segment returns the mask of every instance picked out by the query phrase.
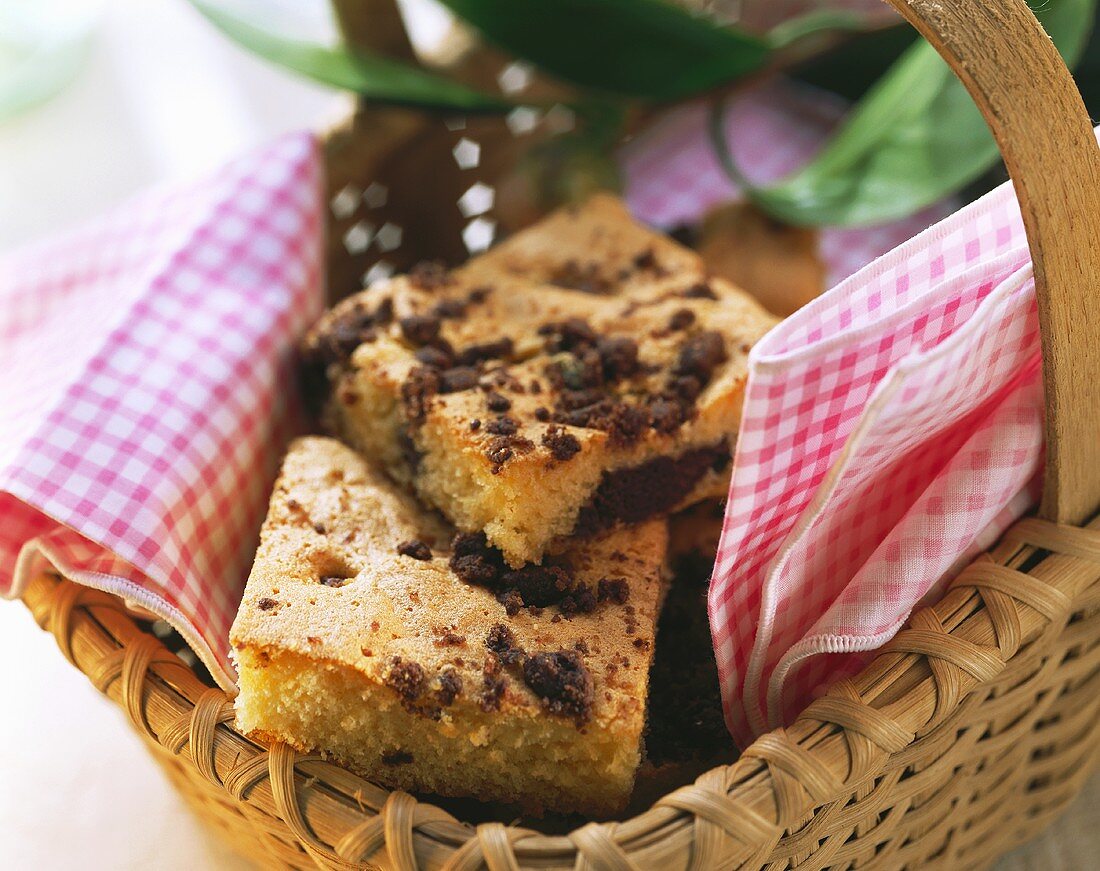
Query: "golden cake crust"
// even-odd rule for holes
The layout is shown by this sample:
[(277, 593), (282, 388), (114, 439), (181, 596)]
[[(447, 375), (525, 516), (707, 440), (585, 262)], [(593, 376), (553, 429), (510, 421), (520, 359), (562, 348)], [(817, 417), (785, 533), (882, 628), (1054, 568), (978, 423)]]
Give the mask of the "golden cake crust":
[[(425, 268), (348, 299), (322, 319), (305, 342), (310, 359), (324, 366), (334, 387), (328, 415), (333, 428), (362, 451), (380, 458), (398, 480), (415, 483), (418, 493), (464, 530), (483, 530), (514, 566), (540, 559), (556, 537), (608, 527), (625, 501), (658, 513), (725, 492), (729, 442), (737, 428), (749, 349), (776, 321), (748, 296), (720, 279), (708, 279), (696, 254), (632, 221), (617, 199), (599, 195), (580, 208), (563, 210), (450, 273)], [(600, 497), (608, 474), (659, 459), (681, 459), (639, 498)]]
[[(637, 765), (656, 617), (664, 587), (663, 570), (668, 534), (661, 520), (591, 540), (563, 555), (575, 580), (598, 598), (604, 580), (605, 599), (574, 610), (562, 602), (541, 607), (521, 606), (487, 587), (464, 582), (450, 565), (452, 530), (349, 448), (331, 439), (311, 437), (293, 443), (274, 492), (259, 551), (231, 636), (242, 677), (237, 716), (246, 732), (283, 739), (304, 749), (322, 748), (361, 772), (393, 786), (517, 802), (530, 809), (577, 809), (597, 814), (612, 813), (626, 801)], [(557, 698), (526, 664), (542, 654), (550, 667), (563, 652), (589, 676), (585, 698)], [(583, 788), (555, 781), (554, 768), (582, 767)], [(526, 733), (548, 745), (559, 758), (543, 766), (538, 747), (523, 746)], [(448, 770), (447, 759), (467, 761)], [(531, 768), (529, 783), (518, 774)]]

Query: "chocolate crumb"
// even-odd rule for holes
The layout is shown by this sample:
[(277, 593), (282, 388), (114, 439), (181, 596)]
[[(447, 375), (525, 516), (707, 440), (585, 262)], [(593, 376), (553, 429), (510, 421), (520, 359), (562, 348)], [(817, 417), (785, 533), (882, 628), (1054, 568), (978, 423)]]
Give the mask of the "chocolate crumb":
[(486, 431), (491, 434), (505, 436), (510, 436), (515, 434), (518, 430), (518, 423), (515, 419), (508, 416), (503, 416), (487, 422)]
[(458, 533), (452, 541), (452, 554), (449, 564), (450, 568), (465, 584), (493, 587), (504, 568), (503, 559), (499, 551), (489, 546), (484, 533)]
[(493, 391), (486, 396), (488, 408), (492, 411), (497, 412), (506, 412), (511, 408), (512, 402), (508, 398), (497, 392)]
[[(498, 474), (505, 463), (517, 453), (525, 453), (535, 447), (529, 439), (513, 435), (504, 435), (495, 437), (490, 443), (484, 452), (494, 467), (490, 470), (494, 474)], [(486, 428), (490, 430), (497, 421), (492, 421)]]
[(408, 764), (413, 762), (414, 758), (412, 754), (402, 750), (397, 750), (382, 755), (381, 758), (382, 763), (387, 766), (394, 766)]
[(614, 604), (623, 605), (628, 601), (630, 590), (629, 585), (625, 578), (615, 578), (611, 579), (605, 578), (598, 581), (598, 602), (612, 601)]
[(655, 254), (652, 248), (648, 248), (637, 254), (633, 259), (633, 264), (636, 269), (646, 269), (651, 270), (657, 268), (657, 262)]
[(547, 710), (554, 714), (574, 718), (578, 727), (582, 726), (590, 719), (593, 700), (593, 681), (579, 654), (571, 650), (551, 653), (539, 653), (529, 657), (523, 665), (523, 677), (526, 684), (542, 701)]
[(346, 577), (329, 575), (331, 576), (322, 576), (318, 581), (323, 585), (332, 588), (338, 588), (342, 587), (348, 583), (350, 579)]
[(686, 289), (682, 294), (683, 298), (694, 299), (701, 299), (718, 300), (717, 295), (707, 282), (699, 282)]
[(268, 597), (263, 597), (257, 603), (257, 607), (263, 611), (268, 611), (274, 608), (278, 605), (277, 601)]
[(510, 589), (498, 593), (497, 598), (500, 603), (504, 608), (506, 614), (510, 617), (515, 616), (524, 606), (524, 601), (518, 590)]
[(444, 299), (437, 303), (432, 310), (432, 314), (441, 319), (460, 319), (466, 314), (466, 302), (459, 299)]
[(724, 339), (718, 331), (708, 330), (689, 337), (681, 347), (673, 373), (682, 376), (694, 376), (704, 385), (709, 381), (715, 368), (727, 359)]
[(576, 437), (557, 426), (550, 426), (541, 438), (541, 444), (549, 449), (553, 458), (559, 461), (567, 461), (577, 454), (581, 449), (581, 444)]
[(482, 423), (480, 419), (476, 418), (471, 420), (469, 426), (470, 431), (474, 432), (478, 431), (481, 427)]
[(501, 664), (508, 666), (518, 663), (526, 656), (522, 648), (517, 645), (514, 634), (510, 628), (501, 623), (497, 623), (491, 627), (486, 637), (486, 647), (497, 656)]
[(438, 678), (440, 686), (436, 691), (436, 697), (440, 704), (445, 707), (451, 705), (461, 692), (463, 687), (462, 679), (454, 670), (445, 670), (440, 673)]
[(474, 289), (470, 291), (467, 298), (470, 303), (477, 304), (484, 301), (492, 291), (492, 287), (483, 286)]
[(415, 662), (405, 660), (398, 656), (392, 656), (389, 662), (389, 670), (384, 679), (385, 684), (395, 691), (401, 698), (406, 709), (410, 709), (412, 705), (423, 693), (427, 679), (425, 671), (422, 666)]
[(305, 349), (306, 364), (325, 366), (332, 364), (345, 365), (356, 348), (363, 343), (377, 338), (377, 327), (390, 323), (393, 315), (392, 299), (386, 298), (372, 311), (364, 303), (359, 302), (342, 311), (310, 338)]
[(571, 617), (577, 614), (591, 613), (597, 607), (597, 600), (590, 587), (578, 583), (571, 593), (563, 598), (559, 604), (560, 612), (567, 617)]
[(452, 365), (453, 361), (452, 355), (440, 347), (433, 345), (427, 345), (417, 349), (414, 353), (415, 358), (421, 363), (427, 366), (443, 370), (448, 368)]
[(549, 409), (543, 406), (537, 406), (534, 411), (534, 415), (537, 420), (541, 422), (549, 421), (551, 416)]
[(430, 315), (411, 315), (400, 319), (399, 324), (403, 335), (411, 342), (418, 345), (427, 345), (438, 337), (441, 326), (440, 317), (428, 314)]
[(498, 359), (505, 360), (509, 358), (513, 351), (513, 340), (507, 336), (498, 340), (470, 345), (458, 352), (455, 360), (459, 365), (472, 366), (490, 359)]
[(506, 680), (501, 674), (501, 664), (499, 659), (494, 653), (490, 652), (486, 659), (483, 669), (483, 687), (479, 699), (479, 704), (483, 712), (499, 710), (506, 688)]
[(463, 646), (466, 644), (466, 636), (456, 633), (453, 628), (444, 630), (434, 641), (435, 645), (440, 647)]
[(471, 389), (477, 386), (478, 380), (478, 374), (475, 368), (468, 366), (460, 366), (443, 372), (440, 377), (440, 392), (446, 394), (459, 392)]
[(401, 388), (401, 394), (408, 418), (415, 423), (421, 423), (425, 418), (430, 407), (432, 397), (440, 390), (441, 382), (439, 373), (433, 368), (422, 366), (415, 366), (409, 373)]
[(640, 650), (648, 650), (652, 644), (648, 639), (644, 639), (639, 637), (634, 639), (633, 644), (634, 647)]
[(432, 553), (430, 547), (422, 541), (413, 539), (403, 542), (397, 546), (397, 551), (400, 555), (405, 556), (422, 561), (426, 561), (432, 559)]
[(671, 331), (678, 331), (686, 329), (694, 323), (696, 319), (695, 313), (689, 309), (681, 308), (672, 314), (668, 323), (668, 329)]
[(312, 525), (315, 532), (321, 535), (325, 535), (327, 531), (325, 525), (320, 522), (314, 522)]
[(637, 343), (632, 339), (620, 336), (602, 338), (598, 340), (596, 347), (602, 366), (604, 378), (611, 383), (632, 376), (639, 368)]

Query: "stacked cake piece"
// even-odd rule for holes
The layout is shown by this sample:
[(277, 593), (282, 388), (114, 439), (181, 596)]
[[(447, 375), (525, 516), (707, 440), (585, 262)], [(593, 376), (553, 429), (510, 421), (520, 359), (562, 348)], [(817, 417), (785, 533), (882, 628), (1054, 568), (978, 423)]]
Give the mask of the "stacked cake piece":
[(669, 512), (725, 493), (732, 438), (738, 426), (748, 350), (774, 321), (743, 292), (706, 275), (695, 254), (633, 222), (614, 198), (596, 197), (580, 208), (563, 210), (453, 272), (426, 266), (348, 299), (326, 315), (306, 339), (306, 359), (324, 392), (326, 426), (341, 439), (307, 438), (292, 445), (276, 490), (232, 638), (240, 670), (239, 726), (247, 732), (324, 752), (381, 783), (408, 789), (515, 803), (532, 812), (571, 811), (606, 817), (625, 807), (640, 761), (655, 630), (665, 590)]

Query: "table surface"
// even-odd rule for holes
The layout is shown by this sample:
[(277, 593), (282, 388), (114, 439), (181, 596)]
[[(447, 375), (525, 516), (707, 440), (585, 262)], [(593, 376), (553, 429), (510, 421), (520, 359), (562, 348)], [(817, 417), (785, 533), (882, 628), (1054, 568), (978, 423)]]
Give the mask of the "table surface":
[[(220, 38), (181, 0), (113, 0), (107, 7), (90, 58), (76, 80), (51, 102), (0, 127), (0, 250), (91, 217), (153, 181), (195, 175), (284, 130), (317, 126), (338, 113), (341, 98), (266, 66)], [(147, 753), (118, 708), (103, 699), (61, 656), (49, 635), (40, 631), (21, 604), (0, 602), (0, 773), (0, 868), (57, 869), (243, 869), (250, 867), (200, 828)], [(1099, 844), (1100, 781), (1098, 777), (1062, 820), (1044, 836), (1001, 862), (997, 871), (1067, 871), (1092, 867)]]

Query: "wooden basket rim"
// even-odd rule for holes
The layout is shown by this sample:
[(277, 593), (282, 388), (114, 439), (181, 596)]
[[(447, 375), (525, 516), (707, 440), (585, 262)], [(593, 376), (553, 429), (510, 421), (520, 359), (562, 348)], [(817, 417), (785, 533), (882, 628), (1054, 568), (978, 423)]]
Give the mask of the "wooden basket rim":
[(1075, 599), (1094, 578), (1100, 555), (1100, 519), (1084, 529), (1028, 518), (1012, 528), (995, 549), (966, 568), (939, 603), (916, 614), (905, 629), (855, 678), (841, 681), (810, 706), (789, 729), (773, 731), (754, 742), (734, 764), (716, 768), (658, 801), (653, 808), (623, 822), (590, 823), (560, 837), (490, 822), (473, 827), (400, 791), (390, 792), (331, 763), (277, 743), (266, 749), (234, 730), (231, 697), (205, 684), (155, 637), (144, 632), (115, 597), (51, 575), (40, 575), (28, 585), (23, 598), (40, 625), (54, 634), (64, 655), (124, 709), (137, 729), (155, 746), (184, 758), (237, 799), (284, 821), (311, 854), (328, 866), (357, 867), (384, 846), (397, 868), (573, 867), (579, 854), (595, 867), (638, 868), (676, 860), (693, 868), (725, 867), (774, 847), (784, 831), (797, 826), (813, 809), (859, 789), (871, 789), (887, 763), (904, 766), (914, 738), (950, 734), (953, 718), (970, 692), (1028, 656), (1028, 646), (1045, 632), (1062, 629)]

